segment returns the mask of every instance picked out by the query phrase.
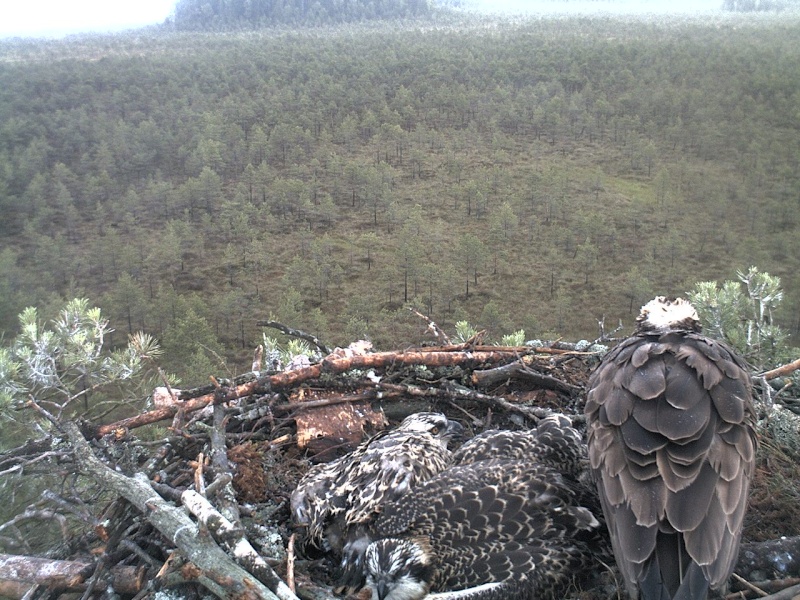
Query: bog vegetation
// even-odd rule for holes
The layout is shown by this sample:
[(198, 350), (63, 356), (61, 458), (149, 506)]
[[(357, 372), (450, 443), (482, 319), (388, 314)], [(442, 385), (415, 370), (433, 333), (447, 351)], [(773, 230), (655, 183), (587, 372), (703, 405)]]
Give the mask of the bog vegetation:
[(111, 320), (110, 345), (123, 347), (128, 334), (141, 330), (161, 341), (165, 369), (191, 384), (215, 371), (244, 372), (263, 333), (255, 322), (271, 317), (339, 345), (367, 336), (381, 349), (422, 342), (424, 325), (403, 307), (410, 303), (448, 329), (461, 320), (487, 330), (492, 340), (523, 329), (526, 337), (596, 338), (596, 319), (631, 324), (640, 304), (656, 294), (684, 294), (698, 281), (723, 281), (752, 265), (781, 278), (785, 296), (773, 322), (796, 335), (800, 316), (798, 209), (800, 200), (800, 19), (793, 16), (720, 16), (714, 21), (595, 17), (514, 21), (457, 17), (433, 10), (425, 18), (392, 25), (368, 23), (311, 28), (199, 33), (160, 31), (48, 41), (0, 41), (0, 328), (9, 339), (18, 333), (17, 315), (27, 306), (38, 306), (41, 318), (53, 317), (66, 298), (87, 297)]

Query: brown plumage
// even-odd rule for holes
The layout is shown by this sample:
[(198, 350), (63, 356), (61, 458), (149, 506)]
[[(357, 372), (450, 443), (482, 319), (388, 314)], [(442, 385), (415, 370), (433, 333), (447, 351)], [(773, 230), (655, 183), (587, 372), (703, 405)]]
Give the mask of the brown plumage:
[(590, 465), (594, 474), (618, 564), (630, 596), (647, 600), (699, 600), (707, 598), (708, 590), (723, 587), (736, 561), (756, 448), (755, 419), (747, 364), (727, 345), (701, 335), (697, 316), (689, 302), (658, 297), (643, 307), (635, 334), (608, 353), (590, 379), (586, 408)]
[(588, 509), (576, 505), (574, 492), (561, 474), (546, 466), (525, 461), (496, 459), (452, 467), (416, 487), (399, 502), (388, 505), (376, 521), (376, 530), (387, 536), (373, 542), (367, 547), (365, 560), (367, 583), (373, 590), (373, 600), (419, 600), (436, 591), (438, 597), (477, 600), (502, 600), (563, 597), (563, 586), (591, 563), (594, 557), (583, 537), (590, 538), (598, 522)]
[(452, 465), (461, 465), (489, 459), (503, 459), (523, 460), (553, 467), (561, 473), (576, 479), (586, 468), (586, 449), (579, 434), (572, 426), (571, 420), (565, 415), (554, 413), (540, 420), (535, 429), (513, 430), (497, 429), (485, 431), (474, 436), (452, 454)]
[(464, 427), (440, 413), (421, 412), (410, 415), (395, 429), (381, 432), (364, 442), (352, 452), (331, 462), (312, 467), (299, 483), (291, 498), (291, 509), (295, 524), (304, 530), (306, 543), (340, 554), (345, 544), (359, 538), (363, 527), (367, 527), (380, 512), (385, 503), (395, 501), (420, 481), (424, 481), (450, 465), (451, 452), (447, 449), (452, 436), (460, 437)]
[(373, 525), (372, 541), (363, 552), (367, 583), (373, 589), (373, 600), (420, 600), (435, 592), (435, 598), (466, 600), (502, 600), (563, 597), (563, 586), (594, 562), (593, 541), (599, 523), (589, 509), (579, 505), (580, 485), (571, 475), (585, 454), (581, 438), (565, 416), (555, 415), (542, 420), (536, 431), (492, 431), (479, 434), (453, 455), (454, 465), (421, 483), (395, 502), (388, 503)]

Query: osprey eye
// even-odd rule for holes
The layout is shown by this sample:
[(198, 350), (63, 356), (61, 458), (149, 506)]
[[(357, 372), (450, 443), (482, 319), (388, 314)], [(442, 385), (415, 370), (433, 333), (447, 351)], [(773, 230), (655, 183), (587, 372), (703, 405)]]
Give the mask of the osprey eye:
[(439, 427), (435, 426), (431, 429), (431, 430), (433, 434), (437, 434), (439, 431)]

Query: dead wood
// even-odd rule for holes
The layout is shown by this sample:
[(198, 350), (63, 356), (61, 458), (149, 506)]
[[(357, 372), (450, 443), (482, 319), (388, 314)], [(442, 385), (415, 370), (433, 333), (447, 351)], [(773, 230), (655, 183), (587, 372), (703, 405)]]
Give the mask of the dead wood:
[(420, 318), (427, 322), (427, 331), (430, 331), (436, 338), (440, 338), (444, 343), (448, 345), (451, 343), (449, 337), (446, 332), (431, 319), (414, 308), (409, 306), (408, 309), (410, 311)]
[(746, 598), (758, 598), (758, 600), (796, 600), (800, 595), (800, 584), (796, 584), (767, 595), (752, 595), (748, 596), (743, 593), (745, 592), (739, 592), (726, 596), (724, 600), (742, 600)]
[[(40, 557), (0, 554), (0, 581), (9, 584), (8, 589), (27, 590), (35, 585), (41, 585), (55, 591), (82, 591), (86, 589), (88, 579), (95, 570), (96, 563), (88, 561), (77, 561), (55, 560)], [(119, 594), (137, 594), (144, 586), (146, 570), (140, 567), (115, 565), (109, 569), (110, 584)]]
[(301, 339), (307, 341), (320, 350), (325, 355), (330, 354), (331, 350), (317, 337), (297, 329), (292, 328), (272, 320), (268, 320), (264, 321), (256, 321), (257, 326), (272, 328), (276, 329), (288, 336)]
[[(220, 598), (331, 598), (329, 576), (335, 565), (288, 550), (284, 581), (274, 569), (284, 576), (282, 553), (290, 538), (288, 497), (309, 464), (304, 455), (320, 460), (328, 448), (331, 456), (382, 427), (387, 416), (394, 421), (420, 410), (442, 410), (476, 427), (519, 427), (557, 411), (569, 414), (577, 424), (582, 420), (581, 396), (595, 354), (581, 351), (585, 344), (556, 347), (488, 347), (476, 341), (392, 352), (330, 354), (319, 363), (285, 372), (259, 372), (260, 360), (252, 373), (192, 390), (173, 390), (166, 405), (138, 416), (100, 427), (82, 426), (83, 436), (71, 422), (63, 425), (73, 451), (49, 437), (0, 455), (0, 471), (19, 478), (32, 467), (57, 465), (66, 472), (80, 472), (127, 499), (113, 503), (114, 508), (90, 517), (100, 541), (90, 533), (65, 556), (84, 566), (80, 590), (89, 598), (94, 585), (97, 597), (120, 565), (139, 570), (154, 585), (201, 584)], [(781, 588), (795, 584), (800, 565), (790, 557), (800, 556), (800, 542), (791, 537), (761, 544), (743, 544), (737, 571), (752, 586), (780, 600)], [(130, 430), (142, 425), (170, 419), (181, 414), (169, 438), (150, 442), (137, 441)], [(57, 526), (70, 507), (50, 494), (35, 509)], [(34, 583), (4, 579), (0, 571), (0, 595), (15, 588), (20, 596)], [(277, 542), (273, 546), (256, 537), (265, 527)], [(582, 591), (580, 598), (605, 598), (604, 592)], [(754, 592), (747, 590), (729, 598), (754, 598)], [(152, 590), (142, 588), (138, 596), (145, 599)], [(287, 584), (293, 579), (298, 584), (296, 593)], [(382, 418), (364, 419), (371, 411)], [(44, 502), (56, 509), (45, 514)], [(86, 558), (89, 547), (97, 558)], [(262, 557), (254, 548), (264, 548)]]
[(128, 477), (109, 468), (98, 459), (76, 425), (70, 422), (64, 422), (59, 425), (69, 439), (80, 471), (93, 478), (102, 485), (127, 499), (134, 506), (201, 571), (204, 583), (214, 594), (223, 599), (252, 600), (266, 599), (273, 600), (278, 597), (252, 575), (234, 563), (222, 549), (206, 536), (202, 535), (197, 525), (190, 520), (181, 509), (164, 500), (150, 485), (146, 477), (141, 474), (134, 477)]
[(281, 389), (288, 388), (313, 379), (317, 379), (323, 375), (335, 375), (356, 369), (367, 371), (371, 369), (382, 369), (411, 366), (423, 366), (431, 368), (460, 366), (471, 369), (481, 365), (497, 363), (515, 359), (517, 355), (513, 352), (492, 349), (487, 351), (433, 351), (422, 349), (394, 352), (378, 352), (341, 358), (327, 357), (317, 364), (307, 367), (275, 375), (269, 378), (271, 389)]
[(548, 389), (569, 395), (578, 394), (582, 388), (570, 384), (555, 377), (538, 372), (521, 361), (511, 363), (490, 369), (473, 371), (471, 378), (472, 383), (478, 387), (486, 388), (504, 383), (512, 379), (517, 379), (531, 383), (535, 388)]
[(239, 510), (232, 484), (232, 467), (228, 459), (225, 432), (225, 414), (222, 405), (215, 404), (213, 414), (213, 425), (210, 432), (211, 450), (211, 465), (213, 469), (214, 479), (206, 492), (210, 497), (212, 493), (216, 498), (221, 514), (234, 523), (239, 524), (240, 518)]
[(800, 369), (800, 358), (792, 362), (766, 372), (759, 376), (769, 381), (776, 378), (788, 375)]
[[(516, 359), (521, 351), (539, 351), (531, 348), (496, 348), (490, 346), (483, 350), (467, 351), (462, 350), (442, 351), (419, 349), (396, 352), (381, 352), (345, 357), (328, 356), (319, 363), (299, 369), (262, 377), (237, 386), (219, 389), (195, 398), (185, 399), (184, 391), (179, 394), (180, 402), (109, 424), (98, 427), (95, 434), (98, 438), (107, 435), (118, 429), (131, 429), (173, 418), (181, 410), (187, 414), (203, 408), (213, 402), (228, 402), (256, 394), (266, 394), (273, 390), (285, 390), (311, 380), (318, 379), (323, 375), (333, 376), (355, 369), (367, 370), (416, 365), (433, 368), (459, 366), (471, 369), (479, 365), (492, 364)], [(564, 350), (552, 353), (564, 354)]]
[(781, 577), (785, 577), (791, 574), (800, 574), (800, 536), (793, 536), (762, 542), (754, 542), (742, 544), (736, 568), (737, 573), (748, 580)]
[(190, 511), (234, 557), (236, 561), (257, 577), (262, 583), (270, 588), (280, 600), (298, 600), (298, 598), (256, 551), (245, 537), (242, 529), (227, 519), (218, 511), (202, 496), (192, 490), (188, 490), (183, 493), (182, 498), (183, 503)]

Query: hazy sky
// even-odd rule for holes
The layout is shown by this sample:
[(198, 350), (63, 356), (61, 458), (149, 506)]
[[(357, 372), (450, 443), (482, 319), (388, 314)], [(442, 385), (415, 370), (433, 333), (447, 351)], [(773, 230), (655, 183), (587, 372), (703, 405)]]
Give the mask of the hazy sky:
[(171, 12), (176, 0), (0, 0), (0, 37), (25, 36), (62, 36), (66, 34), (93, 31), (97, 32), (114, 31), (163, 22)]
[[(170, 14), (177, 0), (0, 0), (0, 38), (17, 36), (30, 37), (60, 37), (70, 33), (118, 31), (163, 22)], [(557, 6), (556, 12), (689, 12), (704, 11), (718, 9), (723, 0), (573, 0), (569, 2), (546, 0), (466, 0), (466, 4), (477, 9), (492, 12), (548, 12)]]
[(469, 7), (488, 12), (521, 13), (531, 12), (538, 13), (608, 13), (636, 14), (647, 13), (663, 14), (668, 13), (692, 13), (714, 11), (720, 9), (723, 0), (560, 0), (461, 0)]

